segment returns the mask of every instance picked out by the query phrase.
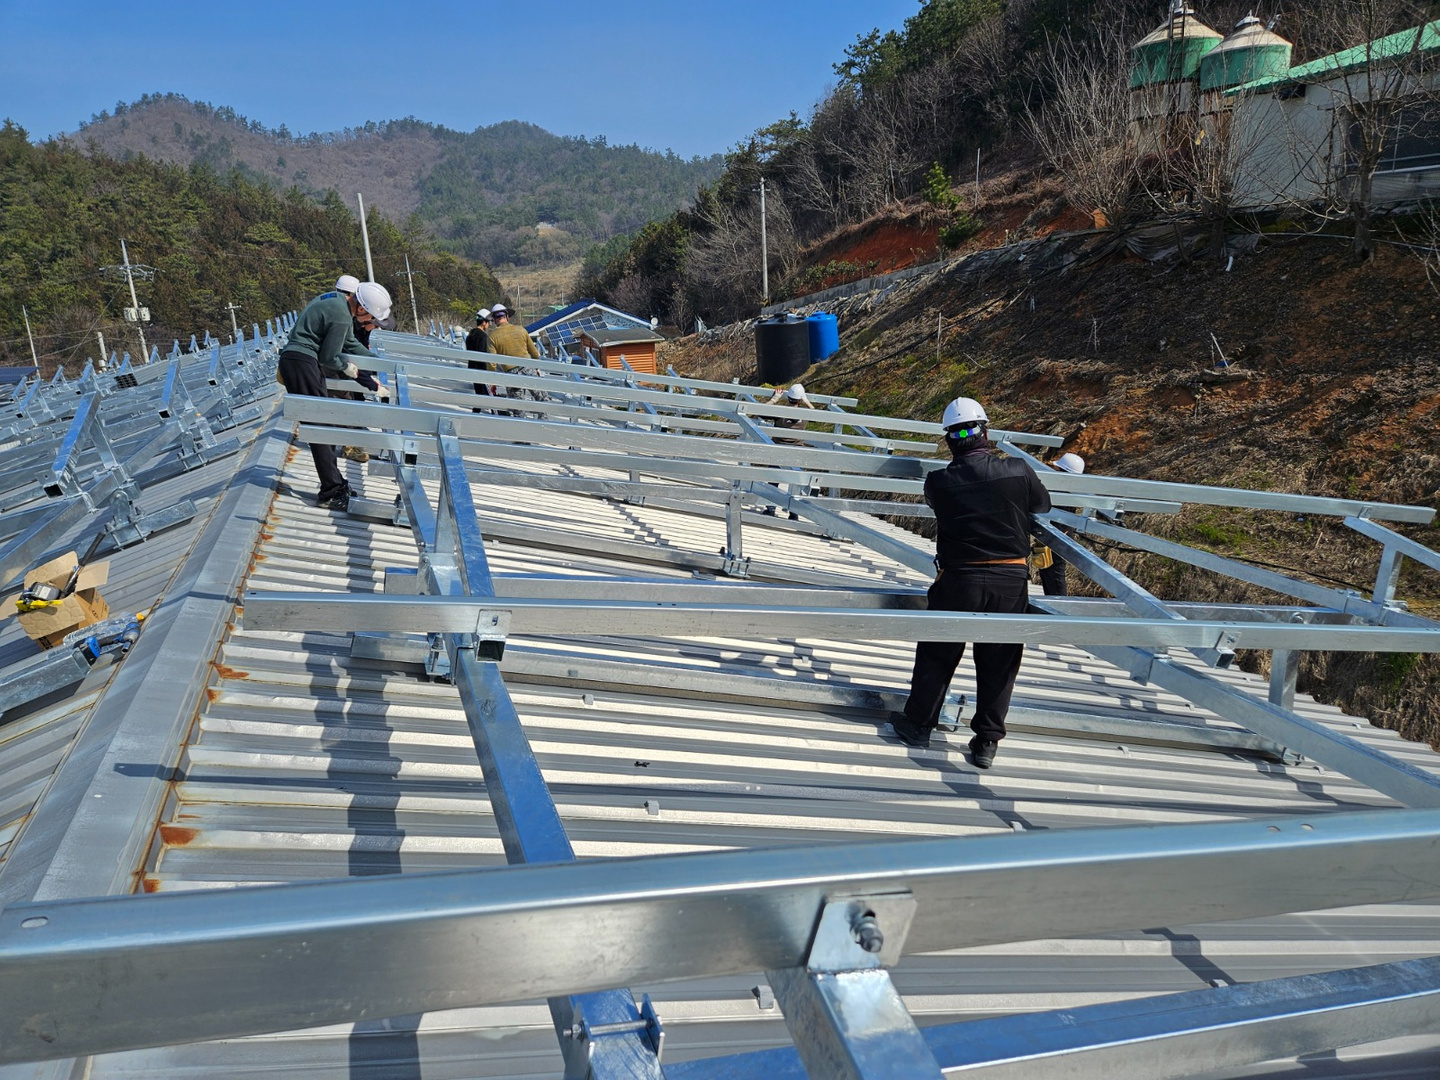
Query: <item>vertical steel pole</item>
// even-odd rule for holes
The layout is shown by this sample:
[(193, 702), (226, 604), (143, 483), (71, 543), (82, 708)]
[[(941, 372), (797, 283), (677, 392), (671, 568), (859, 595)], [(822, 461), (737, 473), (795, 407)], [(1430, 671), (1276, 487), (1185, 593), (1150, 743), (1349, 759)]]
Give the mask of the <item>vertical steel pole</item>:
[(1394, 600), (1398, 575), (1403, 556), (1393, 546), (1387, 545), (1383, 549), (1377, 572), (1372, 598), (1375, 603), (1386, 603)]
[(1297, 682), (1300, 653), (1293, 650), (1274, 650), (1272, 654), (1268, 698), (1270, 703), (1288, 711), (1293, 709)]

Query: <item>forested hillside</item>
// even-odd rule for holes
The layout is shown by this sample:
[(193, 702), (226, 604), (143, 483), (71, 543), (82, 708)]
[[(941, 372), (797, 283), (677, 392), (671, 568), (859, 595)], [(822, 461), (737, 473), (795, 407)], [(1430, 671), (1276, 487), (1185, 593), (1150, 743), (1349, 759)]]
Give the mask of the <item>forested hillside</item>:
[[(1222, 139), (1198, 140), (1184, 152), (1157, 154), (1137, 145), (1129, 130), (1131, 48), (1165, 20), (1170, 5), (1161, 0), (924, 0), (899, 31), (865, 33), (834, 64), (838, 82), (807, 116), (791, 115), (760, 130), (726, 157), (724, 175), (700, 191), (693, 205), (590, 257), (576, 292), (600, 296), (688, 328), (696, 314), (712, 324), (755, 314), (761, 302), (759, 185), (765, 182), (770, 297), (781, 300), (839, 276), (864, 277), (868, 266), (824, 266), (823, 244), (838, 230), (928, 203), (940, 250), (953, 250), (981, 230), (1015, 239), (1031, 234), (1023, 221), (999, 223), (1008, 210), (987, 203), (986, 190), (1013, 195), (1017, 179), (1057, 190), (1079, 222), (1100, 221), (1113, 231), (1153, 220), (1199, 220), (1221, 241), (1231, 220), (1236, 147)], [(1192, 16), (1224, 33), (1250, 11), (1284, 30), (1298, 64), (1435, 18), (1434, 0), (1275, 0), (1256, 8), (1249, 0), (1204, 0)], [(1372, 208), (1336, 184), (1333, 200), (1292, 208), (1297, 226), (1311, 230), (1351, 228), (1361, 246)], [(1350, 111), (1359, 116), (1356, 175), (1374, 165), (1387, 112), (1372, 105)], [(1427, 61), (1416, 52), (1414, 76), (1376, 85), (1416, 85)], [(1419, 131), (1418, 113), (1405, 121)]]
[[(96, 331), (103, 333), (109, 348), (138, 351), (136, 331), (121, 320), (130, 297), (123, 276), (109, 269), (121, 262), (120, 240), (126, 239), (131, 261), (155, 268), (155, 277), (139, 284), (141, 299), (155, 319), (146, 339), (167, 351), (171, 340), (205, 330), (230, 332), (226, 304), (239, 304), (242, 326), (296, 308), (333, 284), (339, 272), (365, 273), (359, 226), (352, 210), (333, 193), (318, 203), (294, 188), (283, 194), (236, 171), (222, 173), (205, 164), (186, 168), (138, 157), (124, 162), (55, 142), (33, 145), (24, 130), (7, 121), (0, 129), (0, 341), (0, 365), (31, 363), (21, 309), (27, 308), (44, 370), (63, 362), (73, 374), (99, 351)], [(377, 211), (368, 220), (377, 278), (393, 291), (397, 316), (408, 320), (411, 308), (403, 274), (406, 253), (411, 258), (418, 309), (455, 320), (500, 295), (500, 287), (486, 268), (436, 250), (423, 230), (398, 228)]]
[(533, 264), (580, 257), (588, 247), (672, 213), (691, 199), (697, 187), (719, 176), (721, 157), (689, 159), (636, 146), (608, 146), (604, 138), (559, 137), (533, 125), (510, 120), (463, 133), (410, 118), (328, 133), (296, 134), (283, 127), (272, 129), (232, 111), (172, 94), (156, 94), (94, 116), (70, 139), (75, 145), (121, 158), (141, 156), (186, 166), (199, 163), (221, 173), (238, 168), (253, 181), (284, 189), (293, 186), (317, 198), (333, 188), (352, 201), (356, 192), (396, 222), (416, 218), (436, 236), (439, 248), (492, 264)]

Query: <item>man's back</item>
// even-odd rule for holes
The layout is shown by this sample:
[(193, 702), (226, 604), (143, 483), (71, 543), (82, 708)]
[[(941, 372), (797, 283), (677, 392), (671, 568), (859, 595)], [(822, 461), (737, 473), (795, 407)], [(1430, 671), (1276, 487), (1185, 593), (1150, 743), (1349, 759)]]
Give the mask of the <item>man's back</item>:
[(947, 468), (930, 472), (925, 480), (925, 500), (935, 511), (938, 529), (937, 554), (942, 567), (1024, 558), (1029, 552), (1029, 521), (1032, 514), (1048, 512), (1051, 506), (1049, 495), (1029, 465), (1018, 459), (1002, 458), (984, 449), (960, 454)]
[(470, 330), (465, 339), (465, 350), (475, 352), (491, 352), (490, 337), (482, 327), (476, 326)]
[(495, 327), (489, 332), (490, 348), (493, 353), (515, 357), (538, 357), (538, 351), (529, 335), (522, 327), (506, 322)]

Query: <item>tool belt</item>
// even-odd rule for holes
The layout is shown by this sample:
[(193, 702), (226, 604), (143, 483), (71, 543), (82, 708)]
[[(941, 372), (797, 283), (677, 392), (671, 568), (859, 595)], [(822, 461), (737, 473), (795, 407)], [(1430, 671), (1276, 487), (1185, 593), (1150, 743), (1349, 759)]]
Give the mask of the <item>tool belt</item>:
[(1007, 566), (1028, 567), (1029, 563), (1025, 557), (953, 563), (948, 565), (942, 565), (937, 556), (935, 563), (937, 570), (937, 579), (948, 570), (984, 569)]

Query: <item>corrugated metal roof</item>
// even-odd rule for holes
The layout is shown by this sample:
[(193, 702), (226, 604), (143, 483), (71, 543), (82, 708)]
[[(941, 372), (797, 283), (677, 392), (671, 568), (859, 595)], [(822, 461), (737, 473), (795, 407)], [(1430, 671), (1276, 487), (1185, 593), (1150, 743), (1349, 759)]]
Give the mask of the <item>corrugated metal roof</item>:
[[(0, 773), (0, 902), (28, 899), (34, 876), (3, 863), (10, 853), (10, 844), (30, 822), (35, 803), (54, 785), (56, 769), (64, 762), (121, 668), (107, 667), (94, 670), (82, 682), (5, 713), (0, 742), (7, 750)], [(98, 555), (110, 563), (109, 581), (99, 590), (113, 613), (156, 613), (165, 602), (183, 600), (171, 593), (177, 575), (246, 459), (243, 450), (144, 486), (139, 499), (144, 509), (154, 511), (188, 500), (196, 504), (196, 515), (133, 546)], [(17, 670), (41, 656), (43, 650), (26, 636), (14, 617), (0, 621), (0, 675)], [(43, 559), (70, 550), (84, 550), (103, 521), (103, 516), (86, 518), (55, 539)], [(239, 437), (248, 448), (261, 426), (258, 419), (224, 432), (225, 437)], [(37, 839), (30, 866), (44, 866), (53, 852)], [(149, 470), (163, 477), (169, 454)], [(63, 432), (64, 418), (51, 424)], [(7, 615), (14, 612), (6, 597)]]
[(1440, 47), (1440, 19), (1419, 27), (1411, 28), (1292, 67), (1285, 73), (1256, 80), (1238, 88), (1243, 91), (1262, 91), (1288, 83), (1314, 81), (1364, 69), (1369, 65), (1389, 63), (1413, 52), (1428, 54)]
[[(512, 639), (502, 668), (579, 858), (1143, 823), (1220, 820), (1281, 813), (1308, 814), (1394, 804), (1349, 779), (1308, 766), (1287, 767), (1248, 756), (1070, 738), (1046, 729), (1046, 711), (1054, 707), (1223, 727), (1229, 724), (1065, 646), (1030, 650), (1016, 692), (1017, 725), (995, 773), (978, 775), (957, 756), (962, 735), (945, 735), (941, 749), (918, 753), (879, 736), (874, 711), (816, 707), (739, 687), (731, 701), (668, 693), (660, 671), (718, 671), (804, 681), (827, 677), (903, 694), (912, 654), (909, 645), (823, 641), (615, 639)], [(164, 891), (505, 864), (457, 692), (411, 669), (351, 658), (348, 634), (238, 632), (225, 641), (145, 874), (145, 889)], [(947, 952), (906, 959), (894, 980), (921, 1023), (1052, 1008), (1429, 955), (1440, 932), (1440, 907), (1419, 904)], [(365, 1025), (101, 1057), (91, 1076), (313, 1074), (384, 1060), (383, 1075), (509, 1076), (557, 1074), (559, 1061), (546, 1008), (538, 1004), (430, 1015), (383, 1028)], [(384, 567), (414, 567), (415, 546), (407, 531), (335, 516), (283, 495), (272, 506), (247, 587), (272, 590), (381, 591)], [(787, 1044), (782, 1021), (756, 1003), (757, 976), (646, 987), (667, 1022), (667, 1061)], [(480, 507), (483, 522), (527, 521), (583, 535), (629, 535), (704, 551), (724, 525), (676, 512), (557, 493), (505, 491), (505, 501)], [(777, 527), (752, 529), (746, 538), (770, 560), (915, 585), (920, 575), (855, 546)], [(636, 566), (567, 552), (557, 566), (545, 551), (488, 543), (493, 573), (633, 577)], [(1305, 700), (1304, 714), (1434, 770), (1440, 762), (1429, 750)], [(605, 684), (553, 675), (569, 658), (643, 664), (652, 675)], [(393, 483), (351, 465), (351, 481), (371, 499), (393, 499)], [(305, 488), (308, 464), (291, 459), (286, 479), (292, 489)], [(1264, 693), (1256, 677), (1229, 670), (1222, 678)], [(966, 666), (958, 689), (973, 694)]]

